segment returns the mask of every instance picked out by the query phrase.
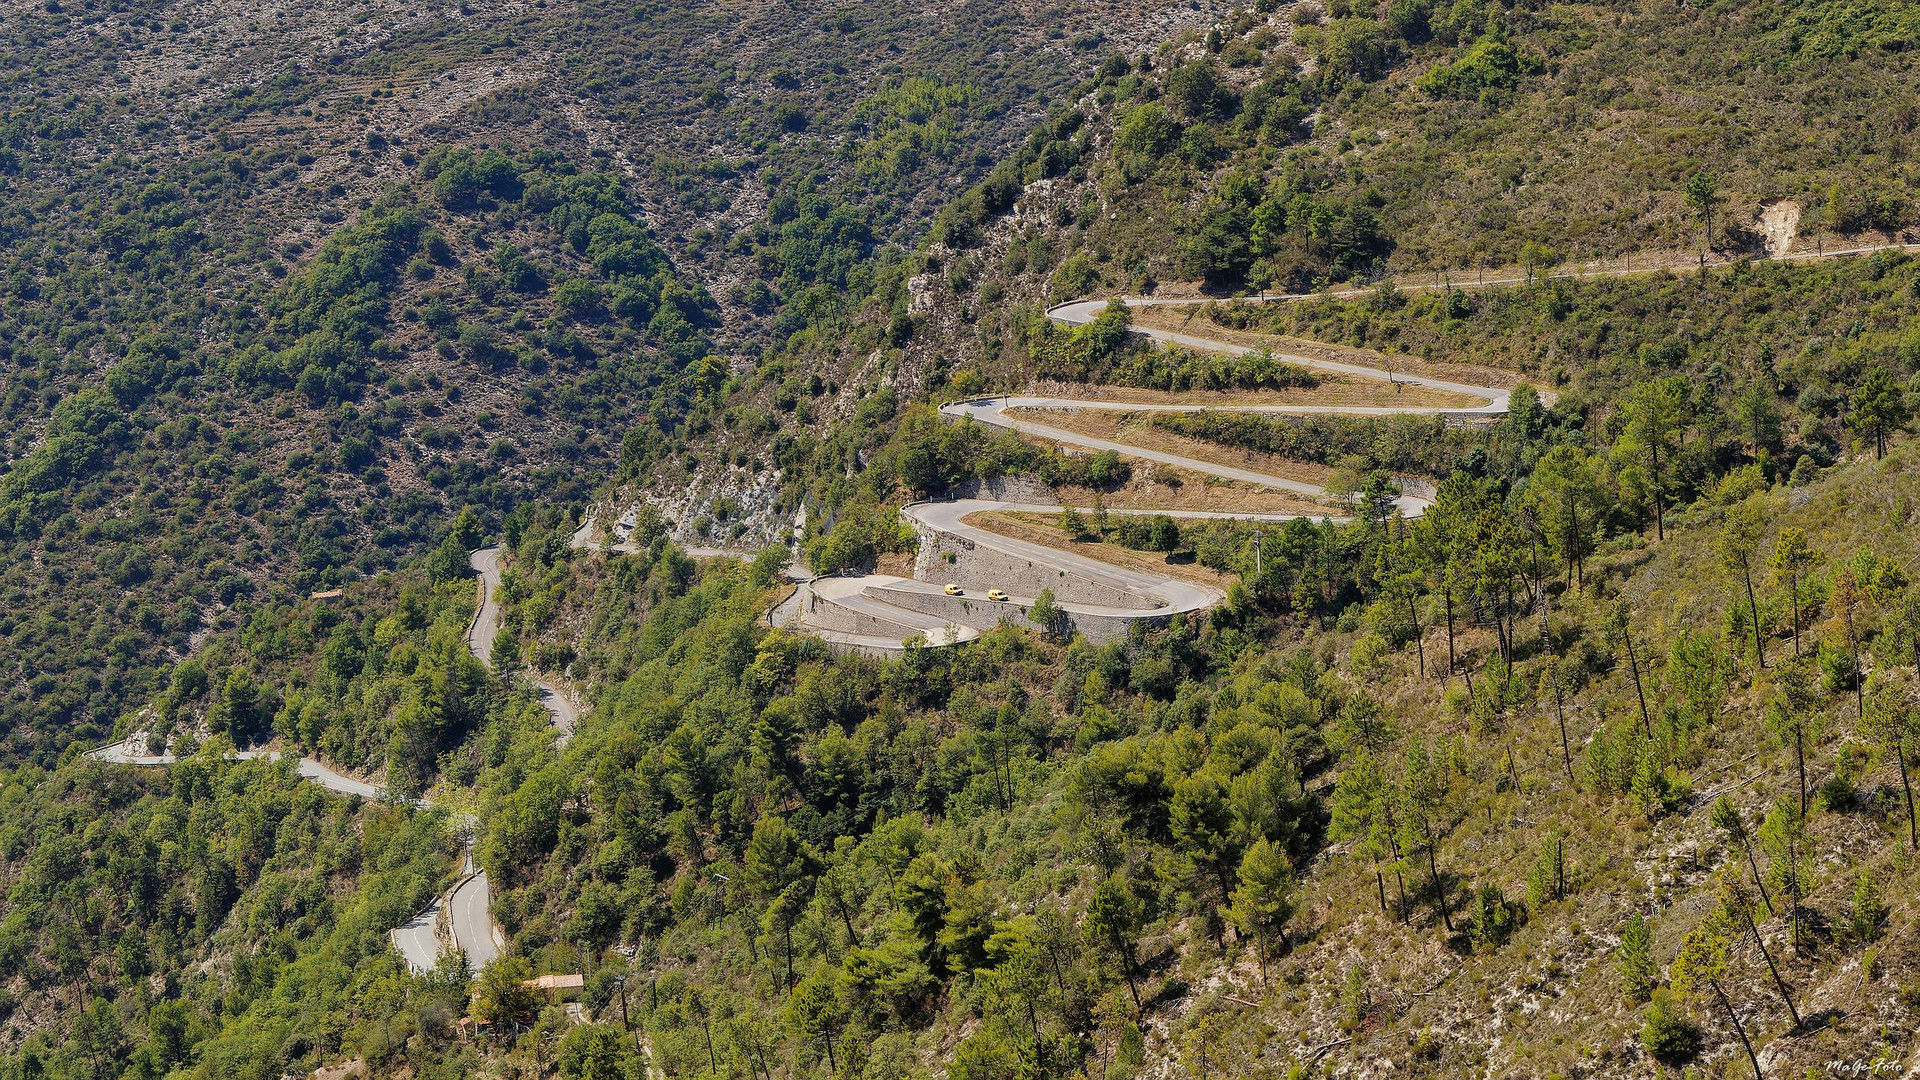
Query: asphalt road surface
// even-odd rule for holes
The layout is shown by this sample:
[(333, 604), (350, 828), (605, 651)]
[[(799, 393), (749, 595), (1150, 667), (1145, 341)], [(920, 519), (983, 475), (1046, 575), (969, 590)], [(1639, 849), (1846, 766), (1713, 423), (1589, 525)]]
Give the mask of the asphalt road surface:
[(435, 931), (441, 906), (437, 898), (429, 907), (412, 919), (391, 931), (390, 937), (410, 968), (417, 973), (430, 971), (435, 965), (442, 946)]
[(484, 664), (490, 664), (500, 619), (497, 597), (501, 580), (499, 547), (487, 547), (470, 552), (469, 562), (479, 579), (479, 604), (467, 634), (470, 651)]
[(490, 887), (486, 873), (480, 870), (460, 883), (453, 891), (449, 908), (450, 924), (455, 944), (464, 951), (471, 970), (478, 970), (499, 956), (495, 927), (490, 910)]
[[(382, 792), (376, 785), (350, 777), (313, 758), (295, 757), (298, 775), (336, 793), (371, 799), (379, 798)], [(169, 766), (180, 760), (171, 753), (152, 754), (140, 745), (141, 739), (136, 736), (91, 750), (86, 756), (103, 762), (136, 766)], [(280, 751), (262, 750), (240, 750), (226, 754), (228, 760), (277, 760), (284, 755)]]
[[(468, 633), (469, 649), (483, 663), (489, 665), (500, 622), (500, 613), (497, 599), (501, 579), (499, 547), (489, 547), (470, 552), (470, 565), (479, 577), (480, 601)], [(557, 682), (540, 675), (530, 673), (542, 705), (550, 714), (563, 746), (572, 736), (579, 725), (579, 710), (565, 691)]]
[[(1201, 411), (1208, 409), (1289, 414), (1321, 414), (1374, 416), (1408, 414), (1503, 415), (1508, 409), (1509, 390), (1474, 386), (1449, 380), (1399, 373), (1363, 365), (1324, 360), (1295, 354), (1275, 353), (1277, 360), (1316, 370), (1362, 378), (1403, 383), (1480, 398), (1484, 404), (1468, 407), (1328, 406), (1299, 405), (1234, 405), (1128, 404), (1080, 402), (1059, 402), (1068, 407), (1099, 407), (1129, 411)], [(1248, 346), (1181, 332), (1134, 326), (1132, 331), (1156, 341), (1206, 351), (1243, 355), (1256, 351)], [(1048, 316), (1069, 325), (1085, 325), (1107, 308), (1108, 300), (1082, 300), (1056, 306), (1047, 312)], [(1148, 300), (1136, 298), (1120, 298), (1128, 307), (1191, 306), (1213, 302), (1205, 299)], [(1052, 399), (1026, 399), (1046, 404)]]

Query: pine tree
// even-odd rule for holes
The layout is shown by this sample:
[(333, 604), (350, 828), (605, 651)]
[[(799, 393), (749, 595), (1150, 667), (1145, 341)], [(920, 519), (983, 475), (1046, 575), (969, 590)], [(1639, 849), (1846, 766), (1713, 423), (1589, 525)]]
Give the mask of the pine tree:
[(1332, 799), (1330, 833), (1334, 840), (1352, 842), (1356, 854), (1365, 854), (1372, 861), (1380, 910), (1387, 911), (1387, 902), (1384, 889), (1383, 864), (1390, 867), (1396, 876), (1399, 918), (1404, 923), (1409, 917), (1403, 867), (1398, 844), (1389, 788), (1376, 758), (1361, 752), (1351, 756), (1336, 783)]
[(1584, 562), (1592, 552), (1610, 498), (1601, 478), (1602, 462), (1585, 449), (1564, 443), (1542, 455), (1527, 483), (1523, 500), (1539, 522), (1548, 540), (1565, 564), (1567, 582), (1584, 587)]
[(1703, 987), (1710, 990), (1736, 1032), (1749, 1058), (1756, 1080), (1765, 1079), (1749, 1036), (1725, 989), (1726, 970), (1731, 942), (1730, 928), (1722, 917), (1709, 917), (1696, 926), (1688, 935), (1670, 968), (1670, 977), (1676, 993), (1692, 994)]
[(1865, 621), (1868, 607), (1873, 598), (1877, 562), (1869, 552), (1863, 550), (1853, 561), (1840, 567), (1833, 575), (1830, 602), (1834, 615), (1833, 621), (1842, 632), (1849, 651), (1851, 666), (1851, 684), (1856, 696), (1856, 719), (1865, 722), (1864, 679), (1860, 656), (1860, 624)]
[(1920, 583), (1916, 583), (1905, 590), (1888, 612), (1887, 638), (1895, 651), (1904, 651), (1909, 658), (1909, 663), (1914, 669), (1916, 677), (1920, 677)]
[(1091, 533), (1084, 516), (1075, 507), (1067, 506), (1062, 508), (1059, 517), (1060, 527), (1072, 541), (1081, 541), (1088, 539)]
[(1789, 527), (1782, 530), (1776, 538), (1768, 559), (1768, 564), (1773, 585), (1785, 591), (1790, 603), (1792, 637), (1796, 656), (1803, 655), (1800, 634), (1803, 623), (1802, 614), (1802, 601), (1806, 581), (1816, 563), (1817, 556), (1808, 543), (1804, 532), (1797, 528)]
[(1729, 509), (1721, 531), (1715, 542), (1716, 555), (1723, 570), (1738, 577), (1745, 588), (1757, 665), (1761, 669), (1766, 669), (1766, 658), (1761, 633), (1761, 621), (1752, 583), (1752, 563), (1754, 554), (1765, 527), (1765, 509), (1758, 496), (1751, 496)]
[(1223, 779), (1211, 769), (1205, 769), (1176, 782), (1168, 808), (1168, 828), (1180, 853), (1205, 875), (1217, 892), (1217, 899), (1211, 904), (1195, 903), (1196, 910), (1217, 930), (1212, 918), (1229, 900), (1232, 890), (1232, 871), (1239, 864), (1240, 854), (1233, 838), (1234, 820)]
[(1444, 804), (1447, 792), (1447, 771), (1443, 762), (1435, 757), (1425, 743), (1416, 741), (1410, 745), (1406, 753), (1399, 803), (1400, 825), (1405, 838), (1401, 843), (1401, 850), (1424, 849), (1436, 906), (1448, 933), (1456, 931), (1450, 913), (1450, 896), (1438, 871), (1436, 849), (1445, 829)]
[(1630, 624), (1630, 609), (1623, 598), (1609, 607), (1606, 625), (1606, 637), (1610, 646), (1623, 651), (1628, 662), (1629, 670), (1634, 686), (1645, 733), (1650, 740), (1653, 736), (1650, 715)]
[(1239, 868), (1237, 885), (1226, 915), (1244, 937), (1253, 942), (1262, 965), (1286, 944), (1286, 923), (1292, 914), (1293, 869), (1283, 849), (1267, 840), (1261, 839), (1248, 848)]
[(1700, 1035), (1684, 1016), (1675, 995), (1664, 989), (1652, 993), (1646, 1018), (1639, 1036), (1641, 1044), (1656, 1061), (1674, 1063), (1682, 1062), (1696, 1052)]
[(1615, 951), (1615, 967), (1621, 979), (1625, 996), (1629, 1002), (1644, 1002), (1650, 997), (1655, 985), (1656, 968), (1651, 955), (1651, 926), (1641, 914), (1631, 915), (1621, 929), (1620, 942)]
[(1046, 636), (1051, 638), (1060, 636), (1067, 624), (1065, 615), (1056, 602), (1055, 595), (1051, 588), (1041, 589), (1027, 612), (1027, 619)]
[(1115, 958), (1126, 981), (1137, 1012), (1142, 1008), (1135, 972), (1136, 937), (1141, 921), (1139, 904), (1130, 883), (1123, 877), (1113, 874), (1096, 887), (1088, 905), (1086, 921), (1087, 932), (1097, 946)]
[(1667, 470), (1680, 449), (1689, 419), (1688, 382), (1683, 376), (1670, 376), (1638, 385), (1629, 391), (1620, 409), (1624, 422), (1613, 449), (1614, 455), (1637, 477), (1644, 481), (1654, 512), (1657, 539), (1663, 541)]
[(836, 1074), (839, 1070), (835, 1045), (838, 1033), (846, 1021), (847, 1003), (845, 999), (844, 977), (841, 970), (831, 968), (818, 971), (802, 979), (793, 988), (786, 1011), (787, 1026), (802, 1040), (819, 1040), (828, 1057), (829, 1066)]
[(1782, 976), (1752, 916), (1750, 899), (1735, 879), (1723, 879), (1719, 895), (1721, 908), (1718, 916), (1736, 927), (1744, 927), (1765, 962), (1771, 977), (1797, 1029), (1803, 1024), (1787, 984)]
[(1771, 898), (1766, 889), (1755, 855), (1751, 836), (1746, 827), (1742, 814), (1729, 795), (1723, 793), (1713, 803), (1710, 812), (1711, 823), (1722, 832), (1730, 845), (1737, 845), (1745, 855), (1754, 882), (1771, 916), (1773, 910)]
[(1796, 954), (1801, 951), (1803, 921), (1802, 902), (1806, 889), (1806, 876), (1810, 855), (1804, 819), (1791, 802), (1781, 799), (1769, 812), (1760, 829), (1760, 846), (1769, 858), (1768, 875), (1778, 895), (1785, 897), (1792, 941)]
[(1570, 782), (1575, 778), (1571, 761), (1570, 740), (1566, 722), (1563, 698), (1563, 685), (1558, 660), (1550, 654), (1544, 661), (1541, 679), (1544, 697), (1547, 691), (1551, 692), (1563, 755), (1563, 767)]
[(1910, 416), (1905, 393), (1885, 366), (1876, 365), (1870, 368), (1852, 397), (1848, 426), (1873, 443), (1876, 461), (1884, 457), (1888, 438), (1906, 424)]
[(1685, 203), (1703, 222), (1703, 247), (1710, 251), (1712, 244), (1712, 229), (1714, 208), (1724, 199), (1719, 191), (1717, 180), (1711, 172), (1701, 170), (1690, 177), (1684, 186), (1683, 192)]
[(1777, 667), (1774, 680), (1776, 690), (1767, 707), (1766, 722), (1768, 728), (1782, 744), (1794, 749), (1798, 777), (1799, 813), (1803, 816), (1808, 810), (1809, 789), (1806, 765), (1806, 745), (1814, 738), (1817, 721), (1814, 715), (1813, 671), (1802, 658)]
[(1566, 892), (1565, 829), (1554, 828), (1546, 838), (1529, 870), (1526, 886), (1526, 902), (1530, 916), (1537, 918), (1550, 903), (1564, 899)]
[(1870, 696), (1866, 712), (1865, 733), (1878, 745), (1893, 756), (1897, 764), (1909, 823), (1910, 850), (1920, 851), (1920, 818), (1916, 818), (1915, 802), (1912, 787), (1909, 758), (1920, 745), (1920, 717), (1906, 700), (1903, 692), (1896, 687), (1882, 684)]

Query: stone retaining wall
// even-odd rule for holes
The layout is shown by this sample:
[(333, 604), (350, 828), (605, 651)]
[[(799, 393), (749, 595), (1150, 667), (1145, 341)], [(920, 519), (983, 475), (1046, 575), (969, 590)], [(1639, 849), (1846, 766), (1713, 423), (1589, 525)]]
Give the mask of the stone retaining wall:
[(919, 628), (882, 619), (865, 612), (858, 611), (842, 606), (831, 599), (819, 596), (808, 589), (805, 595), (805, 620), (812, 625), (849, 633), (904, 639), (922, 633)]
[(951, 497), (958, 499), (980, 499), (1047, 504), (1057, 502), (1057, 493), (1036, 475), (1026, 474), (1014, 476), (1005, 476), (984, 480), (970, 480), (952, 489)]
[(921, 527), (919, 551), (915, 560), (914, 577), (932, 583), (957, 582), (979, 592), (994, 587), (1017, 595), (1036, 596), (1043, 590), (1051, 588), (1057, 601), (1111, 607), (1146, 609), (1154, 606), (1137, 594), (1036, 563), (953, 534)]
[[(1003, 619), (1015, 625), (1031, 626), (1028, 616), (1029, 605), (1017, 601), (995, 602), (976, 596), (951, 597), (944, 594), (871, 585), (866, 591), (868, 595), (892, 605), (930, 615), (961, 625), (985, 631), (993, 628)], [(1145, 621), (1150, 625), (1164, 625), (1167, 616), (1136, 616), (1106, 615), (1061, 609), (1069, 627), (1095, 644), (1124, 639), (1133, 623)]]
[(829, 639), (823, 639), (829, 650), (839, 655), (860, 655), (878, 659), (899, 659), (906, 651), (904, 644), (896, 647), (842, 642)]

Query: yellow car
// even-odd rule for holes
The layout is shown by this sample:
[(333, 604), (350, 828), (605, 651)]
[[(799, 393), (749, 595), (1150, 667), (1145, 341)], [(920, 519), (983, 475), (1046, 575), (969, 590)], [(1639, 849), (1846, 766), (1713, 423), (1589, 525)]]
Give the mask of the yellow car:
[(949, 583), (944, 586), (944, 593), (951, 596), (956, 596), (963, 595), (963, 591), (957, 584)]
[(987, 598), (991, 601), (1003, 602), (1009, 599), (1008, 595), (996, 588), (988, 591)]

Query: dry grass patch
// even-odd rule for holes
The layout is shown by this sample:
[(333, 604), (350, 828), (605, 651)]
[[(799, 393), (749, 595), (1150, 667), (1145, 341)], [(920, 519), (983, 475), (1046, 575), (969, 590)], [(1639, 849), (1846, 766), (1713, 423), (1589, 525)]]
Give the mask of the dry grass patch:
[(1239, 578), (1193, 563), (1171, 563), (1164, 553), (1139, 551), (1112, 543), (1093, 541), (1074, 541), (1059, 527), (1056, 516), (1023, 512), (984, 511), (964, 517), (967, 523), (994, 533), (1070, 552), (1129, 569), (1162, 574), (1168, 577), (1211, 586), (1224, 591)]
[[(1069, 485), (1054, 490), (1064, 504), (1088, 509), (1098, 503), (1115, 510), (1214, 512), (1218, 513), (1328, 515), (1339, 516), (1339, 512), (1303, 496), (1231, 480), (1159, 462), (1134, 461), (1130, 481), (1116, 489), (1104, 491)], [(1052, 445), (1045, 440), (1029, 439), (1039, 445)]]
[(1148, 415), (1103, 411), (1075, 411), (1020, 408), (1008, 410), (1008, 415), (1082, 434), (1218, 465), (1251, 470), (1287, 480), (1323, 486), (1334, 471), (1329, 467), (1226, 446), (1186, 436), (1155, 426)]
[[(1184, 305), (1176, 307), (1141, 307), (1132, 309), (1133, 323), (1151, 328), (1206, 336), (1221, 341), (1249, 347), (1264, 346), (1278, 353), (1292, 353), (1323, 361), (1356, 364), (1389, 369), (1395, 373), (1445, 379), (1489, 387), (1510, 389), (1525, 379), (1521, 373), (1478, 365), (1430, 361), (1400, 353), (1384, 354), (1376, 350), (1328, 344), (1287, 336), (1226, 327), (1211, 319), (1206, 305)], [(1403, 387), (1397, 396), (1389, 386), (1381, 389), (1385, 404), (1424, 404), (1409, 397), (1420, 388)], [(1470, 404), (1479, 404), (1484, 401), (1436, 391), (1423, 391)], [(1319, 390), (1297, 392), (1318, 395)], [(1542, 398), (1551, 401), (1551, 396), (1543, 391)]]
[[(1261, 406), (1471, 408), (1486, 404), (1486, 398), (1403, 384), (1393, 385), (1375, 379), (1316, 371), (1317, 386), (1273, 389), (1203, 390), (1168, 391), (1103, 384), (1037, 383), (1036, 393), (1081, 400), (1136, 404), (1176, 404), (1200, 407)], [(1211, 324), (1188, 331), (1214, 333)], [(1374, 362), (1327, 356), (1344, 362)], [(1395, 371), (1406, 371), (1396, 363)]]

